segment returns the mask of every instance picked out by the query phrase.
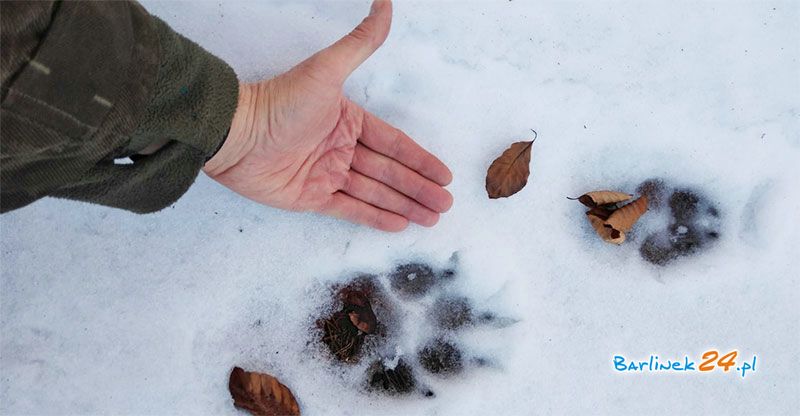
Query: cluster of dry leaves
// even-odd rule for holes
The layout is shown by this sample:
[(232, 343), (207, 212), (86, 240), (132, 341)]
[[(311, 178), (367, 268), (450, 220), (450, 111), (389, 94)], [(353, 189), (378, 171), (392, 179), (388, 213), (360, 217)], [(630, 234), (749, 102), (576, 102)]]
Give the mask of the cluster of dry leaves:
[(587, 193), (577, 198), (567, 198), (576, 199), (590, 209), (585, 213), (588, 220), (597, 233), (604, 241), (615, 244), (622, 244), (626, 238), (626, 234), (647, 210), (648, 206), (648, 200), (646, 196), (642, 196), (631, 202), (626, 203), (634, 196), (626, 193), (604, 190)]

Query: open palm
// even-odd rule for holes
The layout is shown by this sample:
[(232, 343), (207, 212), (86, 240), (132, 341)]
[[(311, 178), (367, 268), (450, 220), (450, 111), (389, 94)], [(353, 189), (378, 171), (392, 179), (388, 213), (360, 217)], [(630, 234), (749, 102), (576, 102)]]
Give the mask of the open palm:
[(453, 198), (443, 187), (451, 181), (451, 173), (444, 164), (402, 132), (366, 111), (343, 95), (342, 84), (347, 77), (382, 44), (389, 32), (392, 11), (390, 1), (375, 1), (369, 16), (348, 35), (285, 73), (270, 80), (240, 86), (239, 102), (229, 135), (219, 152), (203, 168), (208, 175), (238, 193), (263, 204), (294, 211), (313, 211), (388, 231), (401, 231), (411, 222), (432, 227), (438, 220), (439, 214), (448, 210)]

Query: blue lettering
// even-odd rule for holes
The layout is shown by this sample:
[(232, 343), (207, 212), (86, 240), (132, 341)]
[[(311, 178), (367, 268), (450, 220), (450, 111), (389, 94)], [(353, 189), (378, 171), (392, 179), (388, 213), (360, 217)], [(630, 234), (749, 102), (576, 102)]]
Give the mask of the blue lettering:
[(626, 359), (622, 356), (616, 355), (618, 356), (614, 356), (614, 365), (616, 370), (619, 371), (623, 371), (627, 369), (627, 367), (624, 363)]
[(747, 370), (751, 369), (750, 363), (744, 362), (742, 367), (741, 368), (742, 378), (744, 378)]
[(756, 370), (756, 357), (754, 354), (752, 362), (752, 366), (749, 362), (744, 362), (741, 368), (741, 374), (742, 378), (744, 378), (748, 370), (752, 370), (754, 373)]
[(689, 356), (685, 356), (685, 365), (684, 370), (687, 371), (693, 371), (695, 370), (694, 365), (695, 364), (694, 361), (690, 361), (688, 357)]
[[(613, 361), (614, 369), (621, 372), (624, 371), (652, 372), (661, 371), (696, 371), (696, 362), (687, 355), (684, 355), (684, 360), (668, 360), (665, 362), (660, 361), (658, 356), (654, 355), (650, 355), (648, 361), (627, 361), (626, 357), (619, 355), (613, 355)], [(749, 372), (755, 372), (756, 356), (753, 356), (752, 362), (744, 363), (742, 367), (737, 369), (741, 372), (742, 378)]]

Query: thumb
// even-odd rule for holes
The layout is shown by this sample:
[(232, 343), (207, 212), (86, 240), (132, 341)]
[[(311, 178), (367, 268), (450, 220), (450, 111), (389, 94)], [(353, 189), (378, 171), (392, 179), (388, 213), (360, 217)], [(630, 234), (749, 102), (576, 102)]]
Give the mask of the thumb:
[(314, 68), (328, 73), (341, 83), (376, 50), (382, 45), (389, 33), (392, 17), (392, 5), (391, 0), (374, 0), (369, 14), (355, 29), (332, 45), (311, 57), (307, 63)]

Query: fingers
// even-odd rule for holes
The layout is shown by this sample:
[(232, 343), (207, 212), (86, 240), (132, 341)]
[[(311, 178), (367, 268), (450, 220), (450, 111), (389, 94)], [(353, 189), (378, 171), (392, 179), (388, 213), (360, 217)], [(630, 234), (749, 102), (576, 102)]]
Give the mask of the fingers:
[(396, 160), (442, 186), (448, 185), (452, 180), (452, 174), (443, 162), (420, 146), (404, 133), (369, 112), (364, 111), (364, 119), (362, 129), (362, 136), (359, 140), (369, 148)]
[(452, 204), (453, 199), (449, 192), (438, 184), (424, 177), (415, 171), (398, 162), (357, 143), (352, 161), (351, 167), (358, 172), (385, 184), (434, 211), (439, 213), (446, 212)]
[(440, 215), (388, 186), (355, 171), (349, 171), (349, 179), (346, 187), (343, 191), (356, 198), (377, 207), (393, 212), (402, 216), (413, 222), (427, 227), (431, 227), (437, 223)]
[(316, 54), (309, 59), (309, 64), (326, 72), (332, 71), (331, 75), (341, 83), (377, 49), (385, 41), (390, 29), (392, 17), (392, 5), (390, 0), (374, 0), (371, 7), (370, 13), (355, 29), (332, 45)]
[(331, 201), (321, 210), (321, 213), (341, 219), (375, 228), (383, 231), (394, 232), (401, 231), (407, 227), (408, 223), (407, 219), (397, 214), (380, 209), (365, 202), (361, 201), (341, 192), (337, 192), (332, 195)]

